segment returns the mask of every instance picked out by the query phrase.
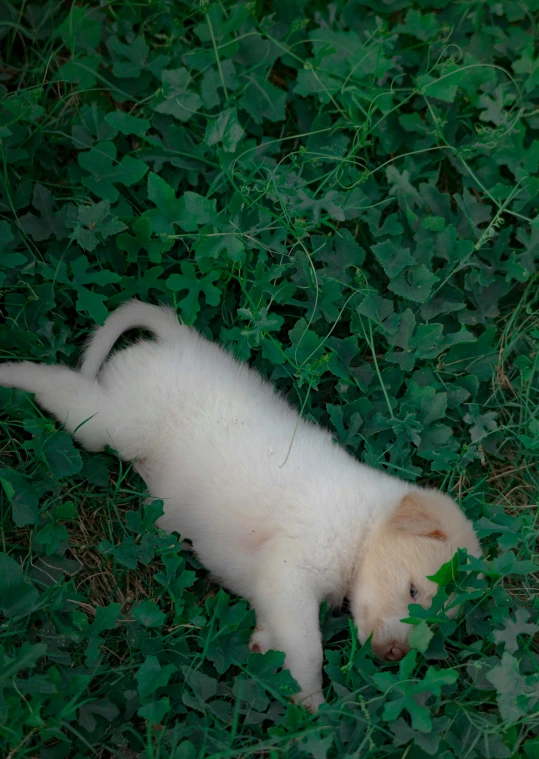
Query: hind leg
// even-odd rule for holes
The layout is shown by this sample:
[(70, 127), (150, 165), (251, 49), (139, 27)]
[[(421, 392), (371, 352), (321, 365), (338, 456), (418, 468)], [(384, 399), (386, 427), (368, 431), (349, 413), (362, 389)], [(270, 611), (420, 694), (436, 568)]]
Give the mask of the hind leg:
[(38, 405), (53, 415), (60, 423), (64, 424), (67, 430), (89, 450), (101, 450), (108, 441), (104, 424), (104, 410), (106, 406), (106, 398), (103, 390), (97, 381), (84, 378), (77, 372), (63, 366), (40, 364), (25, 361), (23, 362), (11, 362), (0, 364), (0, 386), (19, 389), (35, 394)]

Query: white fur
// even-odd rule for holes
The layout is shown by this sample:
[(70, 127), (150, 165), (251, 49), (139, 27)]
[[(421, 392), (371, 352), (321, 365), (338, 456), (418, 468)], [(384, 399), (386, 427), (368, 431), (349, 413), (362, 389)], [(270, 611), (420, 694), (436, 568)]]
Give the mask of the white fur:
[[(159, 526), (190, 538), (200, 559), (226, 587), (250, 600), (256, 611), (258, 627), (250, 644), (255, 650), (280, 649), (286, 653), (286, 665), (303, 689), (299, 697), (313, 710), (323, 701), (321, 685), (322, 647), (318, 619), (320, 601), (328, 597), (336, 604), (349, 594), (361, 609), (369, 601), (358, 586), (363, 582), (376, 589), (377, 577), (361, 578), (361, 566), (369, 538), (380, 533), (407, 494), (425, 491), (359, 463), (333, 441), (329, 432), (303, 420), (257, 373), (191, 329), (178, 324), (175, 312), (133, 301), (118, 309), (92, 337), (79, 373), (65, 367), (13, 362), (0, 366), (0, 385), (18, 387), (35, 394), (39, 404), (52, 413), (85, 448), (95, 452), (109, 444), (126, 460), (134, 460), (153, 497), (165, 500), (165, 512)], [(120, 333), (134, 327), (144, 327), (156, 333), (157, 342), (143, 341), (113, 354), (99, 369)], [(398, 626), (406, 612), (410, 579), (404, 576), (402, 605), (379, 623), (386, 632), (388, 620)], [(357, 618), (362, 640), (372, 632)], [(470, 525), (448, 497), (461, 522)], [(439, 550), (440, 565), (450, 554)]]

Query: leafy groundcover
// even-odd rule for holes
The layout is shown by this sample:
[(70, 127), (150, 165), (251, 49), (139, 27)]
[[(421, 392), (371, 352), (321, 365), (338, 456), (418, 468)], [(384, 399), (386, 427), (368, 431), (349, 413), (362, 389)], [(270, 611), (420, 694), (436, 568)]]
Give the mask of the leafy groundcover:
[[(538, 759), (539, 681), (536, 520), (538, 496), (538, 321), (539, 1), (374, 0), (213, 2), (103, 0), (94, 4), (6, 1), (0, 10), (0, 135), (1, 169), (0, 220), (1, 356), (74, 364), (88, 330), (129, 297), (172, 303), (181, 318), (255, 366), (290, 397), (305, 416), (321, 422), (359, 460), (409, 480), (434, 484), (453, 494), (478, 527), (486, 558), (469, 564), (461, 554), (444, 571), (432, 610), (410, 607), (413, 649), (400, 664), (381, 664), (356, 641), (349, 615), (321, 610), (326, 652), (324, 675), (328, 703), (315, 717), (289, 702), (295, 687), (279, 652), (249, 655), (247, 644), (255, 618), (245, 602), (217, 588), (179, 539), (153, 527), (163, 504), (144, 505), (141, 480), (110, 451), (88, 455), (24, 393), (1, 389), (0, 738), (3, 756), (48, 759), (99, 757), (194, 759), (205, 757), (437, 757)], [(455, 622), (445, 616), (444, 599), (456, 592), (464, 611)]]

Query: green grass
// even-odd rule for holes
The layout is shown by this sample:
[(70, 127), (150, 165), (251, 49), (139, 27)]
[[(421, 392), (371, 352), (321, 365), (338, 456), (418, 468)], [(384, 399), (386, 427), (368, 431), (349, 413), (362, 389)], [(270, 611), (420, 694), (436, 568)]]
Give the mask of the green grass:
[[(327, 705), (314, 717), (288, 701), (295, 687), (278, 653), (249, 655), (247, 644), (255, 619), (245, 602), (217, 588), (177, 537), (153, 528), (161, 504), (145, 507), (141, 480), (111, 452), (87, 455), (23, 393), (1, 389), (0, 748), (4, 757), (51, 759), (118, 756), (128, 759), (407, 757), (538, 759), (539, 755), (539, 608), (537, 585), (539, 262), (539, 59), (536, 52), (539, 3), (366, 0), (189, 3), (162, 0), (75, 5), (51, 1), (4, 4), (0, 12), (2, 55), (0, 87), (0, 265), (2, 357), (74, 364), (89, 329), (128, 297), (171, 303), (181, 318), (258, 368), (309, 417), (327, 426), (357, 459), (404, 478), (435, 484), (453, 495), (477, 525), (486, 559), (468, 564), (457, 555), (429, 612), (411, 606), (414, 650), (398, 665), (381, 664), (356, 640), (348, 614), (322, 611)], [(454, 623), (441, 608), (449, 592), (459, 595), (465, 610)]]

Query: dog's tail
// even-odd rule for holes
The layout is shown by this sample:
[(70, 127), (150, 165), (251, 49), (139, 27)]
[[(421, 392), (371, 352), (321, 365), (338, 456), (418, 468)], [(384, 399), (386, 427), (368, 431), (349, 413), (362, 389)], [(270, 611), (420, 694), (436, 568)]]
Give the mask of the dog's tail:
[(170, 308), (156, 306), (135, 300), (131, 300), (113, 312), (107, 319), (104, 325), (97, 328), (87, 344), (80, 369), (80, 374), (87, 379), (94, 380), (115, 343), (122, 334), (130, 329), (141, 328), (155, 334), (159, 341), (167, 342), (175, 340), (179, 337), (179, 324), (175, 312)]

